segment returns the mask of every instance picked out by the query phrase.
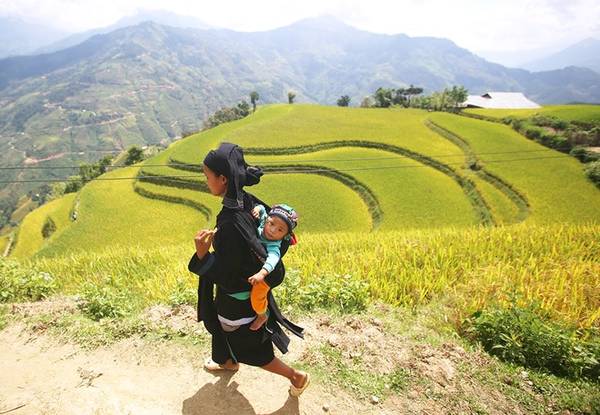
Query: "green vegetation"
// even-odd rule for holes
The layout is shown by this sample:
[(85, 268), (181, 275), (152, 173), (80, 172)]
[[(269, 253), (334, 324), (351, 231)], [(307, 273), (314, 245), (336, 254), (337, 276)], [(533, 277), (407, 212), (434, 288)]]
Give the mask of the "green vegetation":
[(104, 318), (116, 318), (123, 317), (130, 314), (134, 307), (132, 303), (132, 297), (126, 287), (115, 284), (114, 279), (110, 279), (100, 284), (89, 282), (84, 284), (81, 293), (83, 301), (80, 306), (85, 315), (94, 320), (98, 321)]
[(545, 223), (553, 223), (561, 221), (586, 223), (599, 221), (600, 194), (585, 177), (578, 162), (569, 156), (550, 150), (534, 142), (527, 140), (509, 127), (504, 125), (441, 113), (435, 113), (430, 116), (431, 120), (463, 139), (479, 157), (482, 166), (490, 173), (500, 178), (526, 197), (530, 207), (530, 213), (526, 222)]
[(574, 328), (555, 322), (534, 303), (521, 307), (514, 298), (507, 307), (489, 306), (473, 315), (465, 324), (466, 334), (479, 341), (490, 354), (498, 356), (504, 360), (532, 368), (546, 370), (557, 375), (576, 378), (584, 377), (600, 383), (600, 336), (595, 336), (592, 331), (579, 332)]
[(345, 313), (356, 313), (366, 309), (369, 299), (369, 285), (366, 281), (354, 278), (350, 275), (325, 274), (315, 276), (307, 283), (302, 281), (300, 274), (297, 270), (289, 270), (286, 275), (285, 283), (277, 291), (277, 297), (282, 305), (302, 310), (309, 311), (317, 309), (325, 309), (331, 311), (337, 311)]
[[(127, 156), (124, 162), (124, 165), (129, 166), (137, 163), (143, 160), (143, 151), (140, 147), (136, 146), (133, 146), (129, 148), (127, 152)], [(106, 171), (102, 171), (103, 174)]]
[[(70, 213), (77, 194), (69, 194), (61, 198), (54, 200), (40, 207), (26, 216), (20, 226), (17, 241), (10, 255), (16, 258), (25, 258), (30, 256), (41, 249), (46, 245), (55, 240), (70, 224)], [(50, 221), (54, 224), (54, 231), (50, 232), (51, 228)]]
[[(576, 160), (528, 141), (507, 126), (441, 113), (434, 114), (412, 109), (362, 109), (300, 105), (278, 105), (260, 108), (254, 115), (187, 137), (141, 165), (107, 173), (101, 179), (141, 177), (137, 180), (93, 180), (81, 190), (77, 221), (58, 230), (35, 257), (55, 275), (60, 275), (66, 292), (79, 292), (82, 280), (100, 283), (106, 275), (125, 276), (136, 285), (131, 291), (145, 303), (178, 301), (170, 298), (182, 281), (170, 273), (185, 266), (194, 232), (209, 225), (220, 207), (219, 200), (205, 193), (204, 179), (199, 171), (202, 156), (221, 141), (237, 142), (245, 148), (249, 163), (260, 164), (269, 172), (252, 192), (268, 202), (288, 202), (300, 211), (299, 244), (289, 252), (286, 263), (299, 271), (302, 284), (309, 283), (308, 276), (346, 275), (368, 283), (370, 296), (395, 304), (419, 305), (448, 294), (457, 304), (457, 315), (463, 316), (482, 307), (492, 296), (515, 286), (529, 298), (540, 298), (543, 307), (582, 327), (590, 327), (598, 318), (587, 275), (597, 275), (597, 266), (589, 262), (589, 253), (599, 249), (589, 237), (597, 228), (600, 194), (585, 178)], [(523, 221), (520, 227), (487, 230), (471, 227), (479, 223), (511, 223)], [(47, 214), (38, 214), (39, 224), (21, 229), (23, 235), (39, 233)], [(143, 271), (126, 270), (116, 263), (122, 254)], [(147, 268), (144, 249), (165, 263)], [(582, 226), (538, 227), (532, 225), (558, 222)], [(22, 248), (18, 256), (25, 257), (40, 248)], [(154, 253), (159, 246), (162, 252), (171, 252), (173, 260)], [(78, 256), (69, 266), (63, 257), (66, 253)], [(571, 271), (568, 287), (561, 272), (566, 268)], [(518, 248), (518, 257), (506, 256)], [(110, 268), (99, 266), (99, 262), (112, 264)], [(375, 227), (377, 234), (364, 234)]]
[[(354, 281), (367, 282), (369, 297), (393, 304), (412, 306), (443, 300), (451, 303), (458, 321), (483, 307), (495, 298), (508, 302), (508, 293), (517, 290), (528, 300), (539, 300), (541, 308), (579, 327), (591, 327), (597, 324), (600, 314), (600, 302), (595, 294), (600, 267), (596, 259), (600, 254), (597, 225), (564, 225), (542, 226), (520, 224), (509, 227), (396, 231), (373, 234), (355, 233), (299, 234), (299, 244), (290, 249), (286, 256), (287, 268), (298, 270), (301, 285), (320, 283), (316, 280), (324, 276), (322, 291), (328, 293), (332, 282), (328, 276), (347, 274)], [(48, 258), (40, 257), (33, 259), (32, 266), (56, 276), (63, 291), (73, 294), (80, 292), (84, 283), (91, 282), (101, 285), (110, 275), (144, 304), (167, 303), (182, 275), (187, 275), (187, 261), (193, 252), (192, 231), (188, 242), (182, 245), (159, 244), (153, 247), (116, 244), (100, 249), (73, 252), (69, 255)], [(195, 279), (191, 278), (187, 281), (193, 289)], [(356, 293), (350, 284), (347, 290)]]
[(490, 109), (470, 108), (465, 110), (465, 112), (492, 118), (499, 120), (509, 116), (520, 118), (528, 118), (536, 114), (555, 117), (562, 120), (569, 121), (576, 121), (586, 123), (596, 123), (600, 122), (600, 105), (551, 105), (538, 109)]
[(245, 100), (241, 100), (236, 106), (230, 107), (224, 107), (220, 109), (210, 116), (208, 118), (203, 125), (204, 129), (208, 129), (213, 128), (221, 124), (241, 119), (249, 115), (250, 111), (249, 104)]
[(27, 301), (36, 301), (47, 297), (56, 291), (57, 285), (55, 278), (51, 275), (45, 272), (38, 271), (34, 268), (24, 266), (15, 261), (7, 260), (0, 257), (0, 303)]
[(351, 99), (348, 95), (342, 95), (337, 101), (337, 105), (341, 107), (348, 107), (350, 103)]
[(600, 161), (595, 161), (586, 166), (585, 171), (586, 174), (588, 178), (600, 188)]
[(56, 230), (56, 225), (53, 219), (49, 216), (48, 216), (44, 222), (43, 226), (42, 227), (42, 235), (44, 239), (48, 239)]
[[(132, 185), (133, 180), (109, 180), (113, 178), (135, 178), (138, 167), (129, 167), (107, 173), (100, 178), (108, 180), (96, 180), (89, 183), (81, 190), (79, 197), (78, 219), (62, 232), (53, 237), (51, 243), (41, 249), (38, 255), (61, 255), (77, 251), (101, 251), (111, 247), (142, 246), (148, 247), (169, 245), (192, 239), (195, 232), (206, 224), (206, 218), (200, 212), (187, 206), (145, 198), (134, 192)], [(20, 252), (31, 254), (34, 250), (24, 250)]]

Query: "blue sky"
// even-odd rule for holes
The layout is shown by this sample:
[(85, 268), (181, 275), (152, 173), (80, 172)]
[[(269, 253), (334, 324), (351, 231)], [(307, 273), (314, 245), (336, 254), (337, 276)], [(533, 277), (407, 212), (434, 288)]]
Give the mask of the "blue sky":
[(267, 0), (240, 1), (226, 0), (102, 0), (0, 0), (0, 15), (18, 15), (30, 21), (51, 24), (69, 32), (80, 31), (111, 24), (123, 16), (134, 14), (138, 10), (164, 9), (183, 15), (192, 15), (209, 24), (241, 31), (266, 30), (286, 25), (302, 18), (326, 14), (333, 15), (358, 28), (379, 33), (403, 33), (412, 36), (432, 36), (449, 38), (461, 46), (474, 51), (532, 51), (538, 49), (557, 50), (588, 37), (600, 38), (600, 1), (596, 0), (404, 0), (389, 1), (379, 0), (305, 0), (301, 1)]

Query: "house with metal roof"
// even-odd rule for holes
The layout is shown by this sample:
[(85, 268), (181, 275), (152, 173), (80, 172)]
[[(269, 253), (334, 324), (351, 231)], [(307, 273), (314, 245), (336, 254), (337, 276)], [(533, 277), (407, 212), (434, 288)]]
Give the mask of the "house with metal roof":
[(525, 97), (521, 92), (489, 92), (480, 96), (478, 95), (469, 95), (467, 99), (463, 104), (464, 107), (471, 108), (507, 109), (522, 109), (541, 108), (541, 106)]

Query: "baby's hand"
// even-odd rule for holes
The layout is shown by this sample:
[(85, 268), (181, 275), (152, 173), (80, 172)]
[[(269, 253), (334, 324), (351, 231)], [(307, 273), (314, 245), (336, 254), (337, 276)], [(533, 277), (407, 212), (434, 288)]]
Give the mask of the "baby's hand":
[(257, 273), (252, 276), (248, 278), (248, 282), (253, 285), (255, 285), (263, 281), (265, 277), (261, 273)]
[(258, 219), (260, 215), (260, 210), (259, 206), (257, 206), (253, 208), (251, 214), (252, 212), (252, 216), (256, 219)]

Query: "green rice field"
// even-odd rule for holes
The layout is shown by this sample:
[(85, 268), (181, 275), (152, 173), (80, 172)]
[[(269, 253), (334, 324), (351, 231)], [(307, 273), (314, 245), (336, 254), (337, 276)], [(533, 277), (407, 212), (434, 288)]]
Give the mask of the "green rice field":
[[(375, 235), (360, 232), (320, 233), (302, 233), (296, 246), (292, 247), (285, 258), (287, 268), (299, 270), (301, 279), (307, 284), (323, 275), (347, 275), (367, 282), (371, 296), (389, 303), (413, 306), (434, 301), (444, 301), (451, 305), (457, 319), (480, 308), (490, 301), (508, 302), (511, 294), (517, 293), (525, 300), (536, 300), (558, 319), (584, 327), (598, 326), (600, 322), (600, 242), (597, 225), (533, 225), (519, 224), (508, 227), (485, 228), (477, 227), (459, 229), (443, 228), (438, 229), (380, 232)], [(33, 260), (34, 267), (58, 276), (62, 291), (76, 294), (86, 282), (111, 283), (149, 304), (166, 301), (182, 279), (193, 290), (197, 278), (187, 271), (187, 263), (194, 250), (192, 239), (183, 244), (146, 247), (108, 245), (101, 249), (53, 257), (39, 257)]]
[(539, 109), (493, 109), (471, 108), (464, 110), (468, 113), (499, 119), (511, 116), (522, 118), (527, 118), (537, 114), (552, 116), (567, 121), (577, 121), (587, 123), (600, 123), (600, 105), (553, 105), (549, 106), (545, 106)]

